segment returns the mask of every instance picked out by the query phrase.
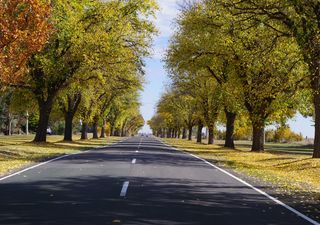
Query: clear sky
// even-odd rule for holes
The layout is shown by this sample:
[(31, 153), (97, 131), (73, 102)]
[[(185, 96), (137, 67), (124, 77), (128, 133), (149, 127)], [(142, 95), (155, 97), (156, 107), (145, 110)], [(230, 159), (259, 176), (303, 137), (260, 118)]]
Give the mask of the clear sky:
[[(146, 122), (153, 116), (155, 112), (155, 108), (156, 104), (159, 99), (165, 88), (165, 84), (169, 81), (162, 61), (163, 53), (168, 45), (168, 41), (173, 32), (174, 24), (174, 20), (178, 13), (179, 4), (180, 0), (158, 0), (158, 4), (160, 5), (160, 10), (157, 14), (157, 19), (154, 21), (160, 33), (155, 39), (154, 44), (154, 53), (152, 57), (146, 60), (146, 83), (144, 87), (144, 90), (141, 94), (141, 102), (142, 100), (141, 112)], [(298, 115), (293, 119), (289, 121), (290, 128), (296, 132), (301, 133), (309, 138), (313, 138), (314, 129), (312, 125), (313, 125), (311, 118), (304, 118), (300, 115)], [(150, 128), (146, 125), (142, 128), (142, 132), (149, 133), (151, 132)]]

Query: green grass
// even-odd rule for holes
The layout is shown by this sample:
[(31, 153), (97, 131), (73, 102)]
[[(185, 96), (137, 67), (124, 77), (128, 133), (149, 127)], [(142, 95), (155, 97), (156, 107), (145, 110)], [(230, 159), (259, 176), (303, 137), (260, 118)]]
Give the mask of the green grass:
[(63, 142), (63, 136), (48, 136), (48, 143), (38, 144), (32, 143), (33, 135), (18, 135), (16, 136), (0, 136), (0, 175), (4, 175), (12, 171), (16, 170), (29, 164), (39, 162), (49, 158), (64, 154), (69, 154), (102, 146), (109, 144), (113, 142), (121, 140), (121, 137), (109, 137), (104, 139), (92, 140), (94, 139), (84, 140), (78, 140), (81, 138), (77, 135), (73, 136), (75, 141), (71, 142)]
[(300, 191), (312, 193), (316, 193), (316, 196), (320, 196), (320, 181), (319, 177), (320, 171), (320, 159), (312, 159), (310, 155), (302, 154), (296, 154), (273, 151), (271, 150), (282, 149), (290, 149), (293, 151), (298, 151), (304, 147), (294, 147), (294, 144), (271, 144), (267, 146), (270, 151), (263, 153), (256, 153), (250, 152), (249, 146), (245, 143), (235, 150), (224, 148), (219, 145), (214, 145), (198, 144), (193, 141), (170, 139), (164, 139), (167, 143), (199, 156), (207, 160), (216, 162), (221, 165), (229, 167), (239, 172), (272, 184), (287, 191)]

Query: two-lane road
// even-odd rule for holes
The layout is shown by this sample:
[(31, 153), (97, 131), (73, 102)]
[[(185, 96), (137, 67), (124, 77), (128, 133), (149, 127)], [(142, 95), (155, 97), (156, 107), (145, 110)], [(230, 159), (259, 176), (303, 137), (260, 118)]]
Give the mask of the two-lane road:
[(253, 189), (228, 175), (198, 159), (169, 147), (154, 138), (134, 137), (117, 144), (104, 148), (66, 157), (40, 166), (0, 181), (0, 225), (7, 225), (92, 225), (109, 224), (152, 225), (242, 225), (306, 225), (311, 223), (302, 218)]

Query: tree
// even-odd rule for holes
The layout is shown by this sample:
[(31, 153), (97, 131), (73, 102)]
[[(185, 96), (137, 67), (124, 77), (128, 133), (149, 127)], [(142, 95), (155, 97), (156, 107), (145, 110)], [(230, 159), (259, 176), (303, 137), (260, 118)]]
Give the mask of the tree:
[[(305, 66), (301, 59), (295, 40), (287, 40), (275, 35), (277, 31), (271, 30), (260, 23), (248, 22), (245, 16), (235, 15), (223, 7), (220, 1), (202, 1), (189, 5), (183, 13), (178, 23), (179, 29), (174, 37), (170, 48), (168, 52), (167, 63), (170, 69), (181, 74), (188, 72), (194, 73), (200, 69), (207, 69), (220, 85), (226, 96), (233, 95), (242, 105), (248, 111), (253, 128), (253, 138), (252, 151), (263, 151), (264, 145), (263, 137), (265, 124), (270, 121), (275, 113), (286, 112), (289, 106), (294, 106), (291, 101), (298, 89), (298, 84), (302, 82), (305, 71)], [(227, 128), (233, 130), (233, 124), (227, 122)], [(226, 112), (226, 117), (234, 121), (234, 115), (230, 116)], [(225, 106), (225, 111), (227, 112), (232, 108)]]
[[(113, 99), (108, 113), (106, 119), (107, 122), (109, 122), (111, 129), (111, 135), (120, 136), (125, 136), (129, 134), (135, 134), (137, 128), (139, 128), (141, 124), (137, 124), (141, 122), (140, 118), (141, 116), (139, 110), (140, 104), (138, 100), (139, 98), (138, 89), (132, 89), (128, 91), (130, 92), (126, 92), (118, 96)], [(135, 117), (137, 123), (133, 122)], [(144, 125), (144, 119), (142, 125)]]
[(309, 75), (305, 77), (309, 78), (309, 86), (312, 91), (315, 117), (315, 132), (314, 149), (313, 158), (320, 158), (320, 74), (320, 63), (319, 59), (320, 51), (320, 35), (319, 31), (320, 17), (320, 2), (316, 0), (305, 1), (301, 0), (293, 1), (289, 0), (279, 1), (274, 0), (270, 1), (264, 0), (256, 2), (258, 1), (244, 0), (246, 1), (227, 1), (226, 7), (230, 9), (234, 15), (241, 15), (244, 20), (252, 22), (251, 24), (259, 23), (275, 33), (274, 37), (283, 37), (289, 40), (294, 38), (299, 46), (303, 56), (304, 62), (308, 65)]
[(5, 85), (14, 84), (22, 80), (27, 70), (26, 63), (30, 56), (40, 51), (46, 43), (52, 30), (52, 26), (50, 23), (51, 12), (50, 5), (40, 0), (0, 0), (0, 78), (0, 82)]
[(188, 140), (192, 140), (192, 132), (193, 128), (197, 121), (196, 113), (197, 113), (196, 101), (193, 97), (189, 95), (185, 95), (179, 92), (179, 90), (173, 88), (163, 95), (159, 101), (157, 107), (157, 112), (163, 117), (165, 124), (165, 128), (167, 132), (167, 137), (174, 137), (174, 130), (181, 129), (181, 127), (185, 127), (188, 131)]
[(141, 114), (139, 113), (135, 114), (137, 115), (131, 115), (127, 121), (126, 124), (126, 132), (125, 130), (126, 135), (133, 135), (137, 134), (140, 129), (144, 126), (145, 122)]
[[(174, 80), (178, 80), (187, 74), (196, 74), (201, 71), (207, 70), (208, 75), (215, 79), (223, 93), (224, 103), (224, 110), (227, 119), (226, 124), (227, 131), (225, 141), (225, 147), (234, 148), (233, 134), (236, 112), (240, 110), (239, 101), (234, 93), (235, 86), (229, 84), (231, 73), (230, 66), (233, 56), (226, 46), (229, 40), (227, 31), (223, 24), (227, 23), (224, 17), (225, 13), (216, 14), (217, 11), (222, 12), (223, 8), (219, 7), (212, 1), (197, 2), (199, 3), (186, 4), (182, 10), (177, 23), (177, 31), (171, 40), (165, 59), (168, 70)], [(204, 77), (201, 79), (206, 79), (209, 77)], [(195, 90), (200, 91), (198, 87)]]
[(213, 144), (214, 140), (214, 132), (218, 117), (223, 105), (222, 96), (223, 91), (220, 84), (210, 75), (206, 69), (193, 72), (175, 73), (170, 75), (173, 81), (173, 86), (178, 90), (180, 95), (185, 95), (190, 96), (195, 99), (196, 112), (196, 116), (198, 124), (198, 135), (197, 142), (201, 142), (201, 138), (202, 128), (204, 124), (208, 129), (209, 133), (208, 140), (208, 144)]
[(142, 58), (148, 54), (151, 38), (155, 31), (152, 23), (148, 19), (153, 13), (155, 6), (153, 1), (133, 1), (127, 2), (111, 1), (105, 2), (97, 1), (82, 0), (80, 1), (53, 1), (53, 17), (55, 33), (51, 37), (49, 42), (41, 53), (37, 54), (30, 60), (28, 78), (21, 86), (30, 90), (38, 101), (40, 115), (38, 128), (34, 142), (42, 142), (46, 141), (46, 131), (52, 107), (59, 92), (70, 85), (74, 80), (79, 79), (85, 80), (90, 79), (90, 76), (99, 76), (101, 67), (105, 65), (107, 70), (114, 65), (125, 63), (130, 63), (137, 70), (141, 70)]
[(303, 139), (302, 135), (301, 134), (297, 134), (292, 131), (289, 126), (285, 124), (281, 124), (281, 126), (277, 127), (277, 128), (274, 132), (273, 140), (271, 141), (278, 142), (285, 142), (302, 141)]
[(65, 123), (64, 136), (64, 141), (72, 141), (72, 135), (73, 121), (76, 113), (81, 102), (82, 96), (82, 92), (81, 87), (82, 88), (84, 88), (80, 86), (81, 88), (79, 88), (75, 87), (75, 88), (68, 91), (68, 93), (61, 95), (58, 99), (58, 101), (59, 107), (62, 112), (64, 116)]
[(148, 121), (147, 122), (147, 123), (150, 127), (152, 131), (153, 135), (157, 136), (158, 137), (164, 138), (165, 136), (164, 118), (163, 118), (161, 114), (156, 114)]

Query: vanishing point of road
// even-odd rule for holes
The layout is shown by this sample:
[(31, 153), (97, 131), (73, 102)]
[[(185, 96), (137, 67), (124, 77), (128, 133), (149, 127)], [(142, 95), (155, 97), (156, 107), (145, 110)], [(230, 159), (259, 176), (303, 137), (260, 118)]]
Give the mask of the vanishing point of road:
[(64, 157), (37, 166), (12, 176), (0, 179), (0, 225), (99, 225), (116, 224), (139, 225), (306, 225), (312, 223), (281, 205), (249, 186), (204, 161), (165, 145), (157, 139), (150, 137), (133, 137), (106, 147)]

